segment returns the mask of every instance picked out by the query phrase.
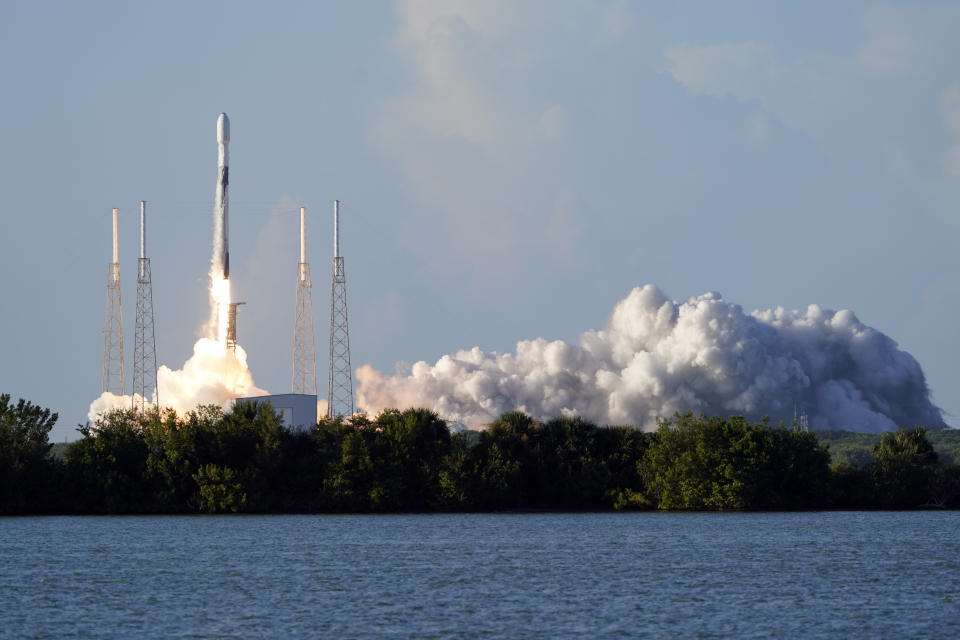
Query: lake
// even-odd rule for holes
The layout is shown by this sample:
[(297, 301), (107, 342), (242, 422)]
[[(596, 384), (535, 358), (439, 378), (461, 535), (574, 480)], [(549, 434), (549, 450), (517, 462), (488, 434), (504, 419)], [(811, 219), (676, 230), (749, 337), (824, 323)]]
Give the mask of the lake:
[(435, 638), (960, 638), (960, 512), (809, 512), (797, 513), (474, 514), (351, 516), (0, 517), (0, 637), (152, 638), (236, 637)]

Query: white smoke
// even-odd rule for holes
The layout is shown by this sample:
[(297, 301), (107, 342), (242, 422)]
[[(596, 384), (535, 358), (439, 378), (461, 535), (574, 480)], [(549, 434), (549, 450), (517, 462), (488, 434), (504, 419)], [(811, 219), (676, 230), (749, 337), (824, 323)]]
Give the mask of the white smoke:
[[(217, 264), (212, 264), (210, 272), (210, 316), (203, 328), (204, 337), (195, 342), (193, 354), (178, 371), (162, 365), (157, 370), (157, 388), (150, 402), (165, 408), (173, 408), (180, 415), (200, 405), (215, 404), (227, 411), (234, 398), (266, 395), (268, 392), (257, 387), (247, 366), (246, 354), (242, 346), (227, 347), (227, 310), (231, 301), (230, 279), (224, 278)], [(105, 392), (89, 406), (88, 419), (95, 423), (98, 416), (106, 411), (134, 406), (135, 396), (121, 395)]]
[(789, 423), (797, 405), (807, 412), (811, 429), (831, 428), (878, 432), (921, 423), (931, 428), (945, 428), (941, 410), (931, 403), (923, 372), (916, 360), (886, 335), (861, 323), (850, 310), (830, 311), (811, 304), (804, 312), (779, 308), (745, 314), (740, 306), (723, 300), (718, 293), (708, 293), (676, 304), (654, 285), (636, 288), (616, 305), (604, 330), (583, 332), (577, 344), (539, 339), (520, 341), (514, 354), (487, 353), (477, 348), (443, 356), (433, 365), (419, 361), (407, 371), (389, 377), (365, 364), (357, 370), (359, 405), (372, 412), (385, 408), (428, 407), (448, 419), (479, 429), (505, 411), (522, 410), (540, 419), (574, 414), (602, 424), (631, 424), (652, 430), (658, 418), (689, 411), (711, 415), (743, 414), (755, 420), (764, 414)]
[[(235, 352), (225, 349), (217, 340), (202, 338), (195, 343), (193, 355), (186, 361), (181, 369), (177, 371), (161, 364), (157, 373), (157, 391), (150, 401), (155, 402), (159, 398), (161, 407), (172, 408), (180, 415), (200, 405), (215, 404), (228, 411), (233, 398), (267, 395), (266, 391), (256, 387), (252, 375), (247, 367), (245, 350), (238, 345)], [(121, 396), (106, 392), (91, 404), (88, 415), (89, 421), (94, 422), (99, 414), (117, 408), (129, 409), (133, 404), (134, 396), (127, 395)]]

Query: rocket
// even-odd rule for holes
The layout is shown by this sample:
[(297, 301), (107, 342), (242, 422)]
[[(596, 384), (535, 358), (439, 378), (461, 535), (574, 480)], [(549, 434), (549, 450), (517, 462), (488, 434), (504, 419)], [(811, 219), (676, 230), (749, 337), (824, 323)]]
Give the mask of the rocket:
[(229, 180), (229, 158), (228, 147), (230, 140), (230, 132), (229, 119), (226, 113), (220, 113), (217, 120), (218, 164), (218, 176), (215, 194), (213, 233), (212, 273), (220, 276), (224, 279), (229, 279), (229, 244), (228, 240), (229, 216), (228, 184)]

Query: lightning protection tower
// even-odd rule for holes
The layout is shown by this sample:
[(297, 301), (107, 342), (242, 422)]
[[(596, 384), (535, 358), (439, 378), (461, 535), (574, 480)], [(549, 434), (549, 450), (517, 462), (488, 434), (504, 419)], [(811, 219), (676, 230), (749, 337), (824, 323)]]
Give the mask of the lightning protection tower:
[(306, 260), (305, 249), (305, 207), (300, 207), (300, 260), (298, 264), (293, 354), (292, 393), (317, 395), (315, 338), (312, 299), (312, 285), (309, 264)]
[(351, 416), (354, 410), (347, 309), (344, 261), (339, 252), (339, 200), (334, 200), (334, 254), (332, 262), (331, 310), (330, 323), (329, 346), (328, 401), (327, 417), (331, 418), (341, 416)]
[(152, 299), (152, 285), (150, 259), (146, 257), (146, 226), (145, 201), (140, 201), (141, 213), (140, 256), (138, 262), (137, 295), (135, 331), (133, 390), (133, 408), (142, 413), (153, 403), (153, 395), (157, 388), (157, 372), (154, 317)]
[(118, 208), (112, 208), (113, 245), (112, 262), (108, 264), (108, 273), (104, 338), (104, 349), (102, 383), (102, 392), (109, 392), (119, 395), (125, 395), (123, 329), (120, 275), (120, 269), (118, 259)]

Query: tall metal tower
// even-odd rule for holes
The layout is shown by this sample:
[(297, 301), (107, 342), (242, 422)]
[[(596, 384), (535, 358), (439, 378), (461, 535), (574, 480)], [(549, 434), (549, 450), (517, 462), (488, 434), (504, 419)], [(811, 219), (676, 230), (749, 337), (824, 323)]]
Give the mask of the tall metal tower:
[(232, 302), (228, 303), (222, 303), (226, 308), (226, 320), (225, 343), (225, 348), (231, 352), (235, 352), (237, 345), (237, 324), (236, 322), (238, 307), (245, 304), (244, 302)]
[(350, 416), (354, 413), (352, 375), (350, 356), (344, 261), (339, 252), (339, 201), (334, 199), (334, 256), (332, 262), (331, 306), (329, 348), (328, 399), (327, 417)]
[(794, 409), (793, 427), (795, 431), (800, 431), (805, 432), (809, 431), (809, 417), (804, 407), (798, 406), (795, 402)]
[(305, 207), (300, 207), (300, 260), (298, 264), (294, 337), (293, 352), (292, 393), (317, 395), (315, 338), (312, 299), (312, 285), (309, 264), (306, 260), (305, 243)]
[(145, 201), (140, 201), (141, 213), (140, 256), (138, 262), (137, 295), (136, 309), (133, 386), (133, 408), (143, 413), (153, 402), (153, 395), (157, 388), (157, 369), (154, 318), (152, 299), (152, 284), (150, 259), (146, 257), (146, 226)]
[(106, 306), (104, 333), (104, 350), (102, 384), (102, 392), (109, 392), (119, 395), (125, 395), (123, 328), (120, 276), (120, 269), (118, 259), (118, 208), (112, 209), (113, 244), (113, 260), (108, 265), (108, 272)]

